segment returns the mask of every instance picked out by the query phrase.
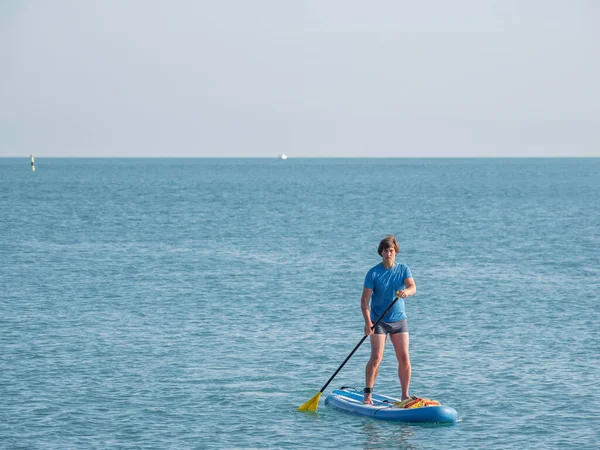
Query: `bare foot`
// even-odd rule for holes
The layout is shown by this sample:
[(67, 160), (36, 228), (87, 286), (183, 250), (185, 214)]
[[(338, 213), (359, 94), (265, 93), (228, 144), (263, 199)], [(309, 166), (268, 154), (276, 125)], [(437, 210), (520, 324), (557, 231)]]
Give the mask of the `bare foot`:
[(372, 396), (372, 394), (370, 393), (365, 393), (363, 399), (363, 404), (373, 405)]

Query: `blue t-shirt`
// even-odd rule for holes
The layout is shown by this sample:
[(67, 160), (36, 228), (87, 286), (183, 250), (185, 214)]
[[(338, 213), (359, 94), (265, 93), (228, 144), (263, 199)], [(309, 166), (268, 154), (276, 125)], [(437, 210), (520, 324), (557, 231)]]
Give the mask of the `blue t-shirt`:
[[(383, 263), (379, 264), (370, 269), (365, 277), (364, 286), (373, 290), (370, 305), (370, 314), (371, 320), (374, 324), (377, 320), (394, 299), (397, 290), (405, 289), (404, 280), (412, 277), (409, 267), (403, 264), (395, 263), (393, 267), (389, 269), (384, 268)], [(396, 322), (406, 318), (404, 299), (400, 298), (382, 320), (382, 322)]]

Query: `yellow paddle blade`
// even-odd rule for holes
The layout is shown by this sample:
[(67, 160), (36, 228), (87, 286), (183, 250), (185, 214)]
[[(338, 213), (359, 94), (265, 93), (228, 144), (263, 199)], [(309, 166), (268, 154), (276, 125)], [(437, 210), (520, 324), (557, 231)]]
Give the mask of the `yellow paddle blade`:
[(319, 392), (318, 393), (305, 403), (298, 408), (299, 411), (309, 411), (316, 412), (320, 398), (322, 394), (323, 393)]

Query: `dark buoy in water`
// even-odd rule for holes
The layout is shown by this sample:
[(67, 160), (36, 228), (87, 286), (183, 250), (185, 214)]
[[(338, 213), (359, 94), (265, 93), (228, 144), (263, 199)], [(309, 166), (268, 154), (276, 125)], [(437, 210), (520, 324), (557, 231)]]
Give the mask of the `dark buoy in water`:
[(34, 173), (35, 171), (35, 163), (34, 156), (31, 154), (30, 153), (31, 169)]

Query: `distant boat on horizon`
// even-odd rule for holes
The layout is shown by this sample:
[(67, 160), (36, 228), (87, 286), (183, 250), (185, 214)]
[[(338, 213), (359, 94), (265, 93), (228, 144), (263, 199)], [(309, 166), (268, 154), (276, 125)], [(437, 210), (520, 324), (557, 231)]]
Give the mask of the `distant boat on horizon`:
[(279, 153), (277, 156), (277, 158), (282, 160), (286, 160), (288, 157), (287, 155), (283, 153)]
[(35, 171), (35, 162), (34, 157), (31, 153), (30, 155), (31, 169), (33, 171)]

